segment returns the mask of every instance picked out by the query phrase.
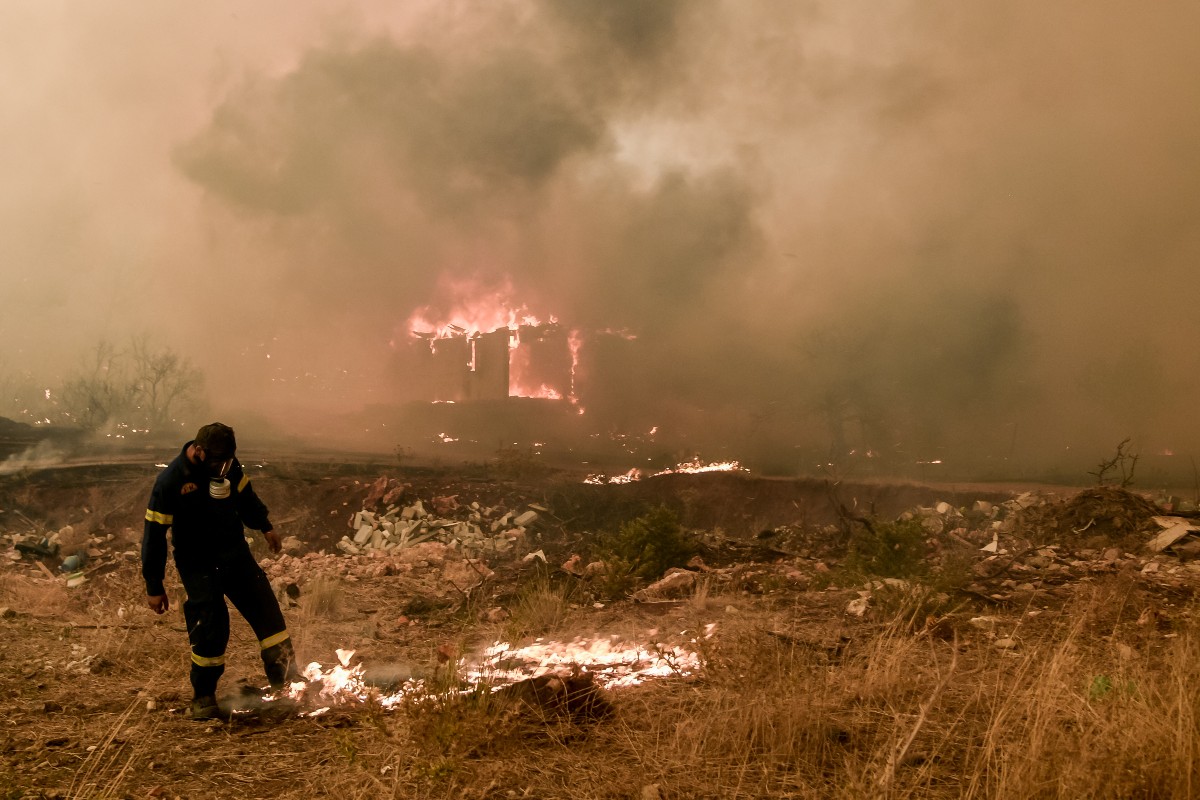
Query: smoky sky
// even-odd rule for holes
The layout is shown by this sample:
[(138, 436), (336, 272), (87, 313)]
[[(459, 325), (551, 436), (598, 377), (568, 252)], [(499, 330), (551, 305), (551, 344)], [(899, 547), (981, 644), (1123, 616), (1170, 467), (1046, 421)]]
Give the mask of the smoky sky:
[(1137, 8), (1116, 2), (990, 3), (742, 0), (429, 2), (425, 3), (217, 2), (194, 8), (117, 2), (46, 4), (29, 0), (0, 7), (0, 144), (8, 155), (0, 199), (2, 373), (56, 385), (94, 341), (148, 333), (204, 368), (214, 410), (285, 418), (288, 410), (342, 413), (397, 397), (395, 351), (416, 309), (449, 310), (465, 291), (502, 291), (531, 312), (583, 331), (620, 330), (637, 338), (621, 378), (589, 384), (594, 408), (621, 409), (629, 426), (673, 423), (704, 431), (723, 452), (759, 445), (892, 449), (916, 456), (973, 449), (1051, 461), (1068, 450), (1103, 456), (1128, 435), (1147, 452), (1194, 452), (1200, 441), (1192, 400), (1198, 392), (1197, 319), (1187, 303), (1200, 253), (1200, 57), (1192, 42), (1200, 7), (1173, 0)]

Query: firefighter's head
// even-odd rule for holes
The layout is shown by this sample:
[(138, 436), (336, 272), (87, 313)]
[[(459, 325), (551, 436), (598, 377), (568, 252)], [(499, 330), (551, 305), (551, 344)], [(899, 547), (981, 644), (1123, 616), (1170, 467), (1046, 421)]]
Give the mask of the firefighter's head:
[(196, 458), (203, 464), (211, 475), (218, 479), (223, 479), (231, 467), (236, 450), (236, 441), (233, 429), (219, 422), (214, 422), (200, 428), (195, 437), (194, 445)]

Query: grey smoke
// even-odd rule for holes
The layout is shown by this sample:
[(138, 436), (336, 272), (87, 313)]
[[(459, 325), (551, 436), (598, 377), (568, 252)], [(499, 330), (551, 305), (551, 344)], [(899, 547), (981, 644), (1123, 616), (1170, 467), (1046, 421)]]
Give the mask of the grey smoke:
[(400, 13), (383, 4), (210, 5), (175, 18), (140, 12), (131, 1), (67, 16), (29, 4), (0, 10), (8, 66), (1, 142), (15, 157), (0, 199), (6, 369), (66, 373), (90, 340), (149, 330), (205, 367), (217, 407), (291, 426), (405, 398), (395, 347), (413, 310), (450, 305), (453, 285), (511, 286), (514, 300), (584, 331), (620, 328), (637, 336), (584, 400), (619, 428), (673, 427), (683, 441), (736, 457), (743, 448), (801, 468), (838, 451), (886, 450), (898, 465), (943, 457), (1034, 471), (1097, 461), (1128, 435), (1150, 456), (1171, 450), (1182, 460), (1200, 445), (1191, 407), (1197, 389), (1196, 318), (1172, 300), (1185, 295), (1200, 253), (1197, 56), (1190, 36), (1200, 11), (1181, 1), (1134, 9), (1112, 2), (937, 4), (910, 2), (513, 2), (411, 5)]

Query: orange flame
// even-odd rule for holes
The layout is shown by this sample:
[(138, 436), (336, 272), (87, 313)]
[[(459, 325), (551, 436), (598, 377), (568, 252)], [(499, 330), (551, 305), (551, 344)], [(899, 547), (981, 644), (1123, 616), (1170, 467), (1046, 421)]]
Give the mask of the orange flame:
[[(550, 315), (544, 319), (532, 313), (526, 305), (512, 302), (512, 285), (508, 281), (499, 289), (485, 290), (473, 281), (446, 282), (441, 291), (454, 299), (448, 311), (440, 311), (431, 306), (424, 306), (414, 311), (407, 320), (406, 327), (415, 336), (428, 340), (431, 349), (435, 349), (437, 340), (464, 337), (472, 341), (475, 337), (505, 329), (509, 331), (509, 396), (560, 400), (567, 399), (577, 405), (574, 390), (574, 377), (582, 340), (578, 331), (572, 330), (568, 337), (571, 360), (569, 386), (554, 386), (529, 380), (525, 374), (529, 366), (529, 355), (521, 350), (521, 326), (539, 327), (558, 324), (557, 316)], [(473, 354), (470, 369), (475, 368)]]

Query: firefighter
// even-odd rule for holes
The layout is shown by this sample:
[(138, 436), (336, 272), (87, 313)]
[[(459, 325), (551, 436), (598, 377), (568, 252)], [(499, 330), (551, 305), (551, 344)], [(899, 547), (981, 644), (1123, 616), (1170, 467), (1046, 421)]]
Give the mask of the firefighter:
[(217, 683), (223, 672), (230, 629), (226, 597), (249, 623), (259, 641), (264, 668), (271, 687), (276, 690), (298, 678), (294, 652), (280, 607), (265, 574), (251, 555), (243, 528), (261, 531), (272, 552), (279, 553), (282, 544), (268, 517), (268, 509), (256, 494), (235, 455), (236, 443), (234, 429), (217, 422), (201, 427), (193, 440), (185, 444), (177, 457), (157, 476), (146, 511), (141, 556), (149, 608), (161, 615), (170, 607), (163, 583), (167, 553), (166, 531), (171, 528), (175, 563), (186, 593), (184, 611), (191, 647), (192, 719), (213, 719), (222, 715), (216, 699)]

